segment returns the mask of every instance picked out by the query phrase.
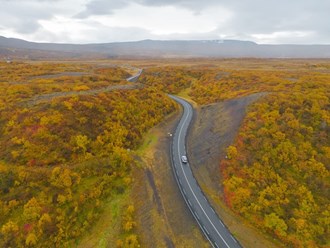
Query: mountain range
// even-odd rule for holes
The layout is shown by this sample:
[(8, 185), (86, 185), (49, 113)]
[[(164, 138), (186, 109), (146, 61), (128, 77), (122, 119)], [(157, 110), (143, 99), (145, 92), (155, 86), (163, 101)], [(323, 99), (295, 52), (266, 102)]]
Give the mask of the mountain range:
[(72, 44), (50, 43), (41, 43), (31, 42), (19, 39), (11, 38), (0, 36), (0, 57), (21, 57), (33, 59), (51, 57), (57, 58), (61, 57), (76, 58), (92, 57), (109, 58), (132, 57), (165, 57), (169, 58), (174, 57), (184, 57), (243, 58), (330, 58), (330, 45), (272, 45), (258, 44), (250, 41), (228, 40), (185, 40), (181, 41), (175, 40), (168, 40), (164, 41), (154, 40), (146, 40), (131, 42), (101, 43), (91, 44)]

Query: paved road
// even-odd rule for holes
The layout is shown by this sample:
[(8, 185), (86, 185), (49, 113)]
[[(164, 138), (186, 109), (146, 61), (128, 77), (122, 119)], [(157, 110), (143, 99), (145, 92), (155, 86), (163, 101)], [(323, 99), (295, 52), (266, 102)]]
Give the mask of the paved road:
[(193, 116), (193, 111), (191, 106), (189, 103), (178, 97), (170, 95), (170, 97), (183, 106), (183, 114), (173, 137), (173, 142), (171, 146), (171, 153), (174, 172), (179, 187), (184, 199), (197, 222), (206, 237), (210, 242), (213, 247), (230, 248), (240, 248), (240, 245), (228, 230), (215, 212), (204, 195), (194, 177), (189, 164), (189, 155), (187, 164), (181, 163), (181, 156), (186, 154), (185, 141), (188, 128)]
[(126, 79), (127, 81), (132, 82), (136, 82), (139, 77), (141, 74), (143, 70), (144, 69), (139, 69), (138, 73)]

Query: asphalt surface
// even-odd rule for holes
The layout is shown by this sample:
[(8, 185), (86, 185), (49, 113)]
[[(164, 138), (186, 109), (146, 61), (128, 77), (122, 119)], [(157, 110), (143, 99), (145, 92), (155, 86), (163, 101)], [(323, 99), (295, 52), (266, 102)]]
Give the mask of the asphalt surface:
[[(230, 248), (240, 248), (241, 246), (235, 238), (231, 234), (211, 206), (195, 179), (189, 164), (189, 157), (186, 152), (185, 142), (188, 129), (193, 116), (193, 110), (191, 105), (184, 100), (171, 94), (170, 97), (183, 106), (183, 114), (174, 134), (171, 146), (172, 163), (174, 172), (179, 188), (187, 205), (205, 236), (213, 247)], [(182, 155), (186, 155), (188, 159), (188, 163), (184, 163), (180, 160)]]
[(139, 69), (138, 73), (126, 79), (127, 81), (132, 82), (136, 82), (137, 80), (140, 76), (143, 70), (144, 69)]

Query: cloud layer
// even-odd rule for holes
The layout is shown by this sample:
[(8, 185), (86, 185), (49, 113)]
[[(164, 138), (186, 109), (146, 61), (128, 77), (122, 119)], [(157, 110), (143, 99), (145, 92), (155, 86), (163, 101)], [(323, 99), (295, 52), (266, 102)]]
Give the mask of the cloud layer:
[(328, 11), (330, 7), (330, 1), (322, 0), (248, 0), (130, 0), (0, 0), (0, 14), (1, 18), (0, 29), (0, 35), (10, 37), (17, 37), (33, 41), (79, 43), (93, 43), (150, 39), (238, 39), (249, 40), (261, 43), (270, 43), (274, 44), (285, 43), (308, 44), (330, 44), (330, 32)]

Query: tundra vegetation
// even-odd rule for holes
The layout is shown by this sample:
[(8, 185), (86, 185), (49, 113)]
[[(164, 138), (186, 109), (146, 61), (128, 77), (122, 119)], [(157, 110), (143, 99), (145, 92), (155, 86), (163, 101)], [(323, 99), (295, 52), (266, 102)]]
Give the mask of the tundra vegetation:
[[(94, 93), (95, 89), (102, 89), (109, 86), (126, 84), (127, 71), (119, 67), (101, 67), (91, 63), (0, 63), (0, 196), (0, 243), (1, 247), (47, 246), (69, 247), (78, 242), (98, 219), (106, 200), (114, 200), (132, 188), (132, 171), (137, 165), (133, 152), (141, 143), (143, 136), (149, 129), (162, 121), (164, 117), (175, 110), (177, 105), (164, 93), (184, 93), (200, 106), (265, 91), (265, 96), (250, 106), (235, 140), (227, 150), (227, 158), (219, 162), (225, 203), (235, 212), (267, 235), (277, 239), (289, 247), (327, 247), (330, 243), (330, 174), (330, 141), (329, 137), (330, 123), (330, 61), (258, 60), (187, 60), (162, 63), (158, 60), (146, 68), (138, 81), (145, 86), (134, 89), (120, 89)], [(136, 224), (134, 220), (135, 207), (129, 204), (120, 209), (121, 221), (120, 234), (116, 243), (117, 247), (139, 247), (139, 238), (134, 228)], [(88, 93), (67, 96), (67, 91)], [(32, 100), (44, 96), (42, 101)], [(46, 97), (56, 92), (56, 97)]]
[[(88, 230), (98, 218), (105, 200), (113, 199), (129, 190), (133, 179), (131, 173), (132, 167), (136, 166), (132, 152), (140, 143), (144, 133), (175, 109), (175, 104), (163, 93), (147, 87), (133, 90), (116, 90), (104, 93), (57, 97), (40, 103), (25, 105), (26, 100), (53, 92), (77, 91), (88, 90), (116, 84), (128, 84), (124, 79), (130, 75), (120, 68), (106, 68), (100, 69), (85, 65), (57, 64), (35, 64), (14, 63), (10, 64), (1, 64), (0, 115), (0, 158), (0, 247), (48, 246), (71, 247)], [(121, 235), (118, 239), (118, 246), (138, 247), (138, 239), (134, 231), (134, 206), (129, 205), (119, 210), (122, 216)], [(86, 71), (91, 75), (48, 77), (38, 77), (45, 74), (60, 74), (67, 71), (81, 71)]]
[[(215, 66), (166, 69), (162, 71), (147, 70), (144, 76), (144, 80), (153, 84), (160, 89), (164, 89), (164, 84), (169, 84), (166, 88), (169, 92), (177, 93), (179, 88), (189, 87), (189, 97), (200, 105), (209, 104), (265, 91), (266, 95), (247, 109), (247, 114), (233, 144), (227, 148), (227, 157), (220, 161), (220, 169), (223, 181), (221, 182), (224, 192), (224, 200), (230, 208), (260, 230), (290, 247), (328, 247), (330, 243), (330, 172), (330, 89), (330, 63), (326, 61), (263, 61), (234, 61), (224, 61)], [(189, 84), (178, 83), (189, 79)], [(172, 77), (180, 79), (175, 81)]]

